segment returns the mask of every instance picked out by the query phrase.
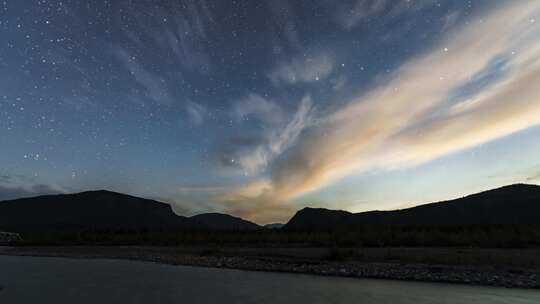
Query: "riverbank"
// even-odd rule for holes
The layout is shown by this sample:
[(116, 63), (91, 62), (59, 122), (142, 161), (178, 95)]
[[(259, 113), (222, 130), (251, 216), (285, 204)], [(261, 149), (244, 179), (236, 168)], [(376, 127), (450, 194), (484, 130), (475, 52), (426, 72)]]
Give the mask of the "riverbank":
[(0, 247), (0, 255), (27, 256), (42, 256), (76, 258), (104, 258), (137, 260), (176, 265), (237, 269), (254, 271), (283, 272), (331, 276), (454, 283), (515, 288), (540, 288), (540, 270), (539, 265), (540, 249), (525, 249), (521, 250), (503, 249), (401, 248), (372, 248), (350, 249), (308, 248), (224, 248), (176, 247), (108, 246), (53, 246), (51, 247)]

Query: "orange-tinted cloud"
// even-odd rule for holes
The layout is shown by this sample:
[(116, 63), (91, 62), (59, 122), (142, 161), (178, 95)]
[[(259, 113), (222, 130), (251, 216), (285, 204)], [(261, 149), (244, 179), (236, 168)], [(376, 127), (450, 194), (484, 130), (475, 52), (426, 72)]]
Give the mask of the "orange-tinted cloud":
[[(496, 7), (488, 14), (455, 30), (426, 52), (402, 65), (385, 82), (369, 91), (362, 93), (336, 112), (320, 117), (315, 124), (304, 130), (291, 147), (269, 164), (269, 174), (247, 186), (229, 191), (222, 201), (233, 212), (268, 221), (283, 220), (281, 212), (288, 201), (305, 193), (322, 188), (348, 175), (375, 168), (390, 169), (416, 165), (514, 133), (540, 123), (540, 29), (530, 21), (540, 12), (540, 3), (532, 0)], [(459, 93), (467, 87), (475, 87), (475, 79), (492, 75), (498, 75), (486, 87), (478, 87), (462, 97)], [(274, 215), (272, 207), (281, 211)]]

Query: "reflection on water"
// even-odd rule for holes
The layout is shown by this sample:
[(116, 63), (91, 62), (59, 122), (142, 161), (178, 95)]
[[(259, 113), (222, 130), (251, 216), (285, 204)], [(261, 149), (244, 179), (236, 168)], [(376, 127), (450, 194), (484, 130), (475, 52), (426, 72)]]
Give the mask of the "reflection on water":
[(491, 303), (540, 303), (540, 292), (533, 290), (523, 290), (455, 285), (361, 279), (337, 278), (301, 275), (238, 271), (163, 265), (150, 263), (115, 260), (92, 260), (32, 257), (14, 257), (0, 256), (0, 285), (5, 287), (0, 292), (0, 304), (18, 303), (195, 303), (359, 303), (363, 304), (376, 303)]

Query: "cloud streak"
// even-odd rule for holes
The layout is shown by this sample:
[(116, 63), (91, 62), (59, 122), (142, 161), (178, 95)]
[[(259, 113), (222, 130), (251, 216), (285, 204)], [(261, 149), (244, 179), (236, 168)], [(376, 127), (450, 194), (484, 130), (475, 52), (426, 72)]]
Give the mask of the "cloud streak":
[(301, 47), (300, 40), (296, 25), (294, 21), (295, 20), (291, 5), (287, 0), (277, 0), (268, 2), (269, 8), (275, 20), (275, 24), (280, 32), (284, 37), (291, 47), (298, 49), (302, 48)]
[(187, 101), (185, 105), (185, 110), (187, 114), (189, 121), (194, 125), (198, 126), (202, 124), (204, 122), (206, 114), (206, 108), (202, 105), (198, 103), (196, 103), (192, 101)]
[(227, 151), (224, 164), (235, 167), (239, 167), (246, 175), (257, 175), (267, 168), (274, 160), (278, 156), (295, 144), (302, 131), (311, 123), (312, 109), (312, 101), (309, 96), (305, 96), (300, 102), (298, 108), (292, 117), (288, 117), (282, 108), (275, 103), (256, 94), (249, 94), (246, 98), (238, 102), (233, 110), (233, 115), (239, 120), (245, 119), (251, 116), (261, 122), (263, 128), (261, 132), (251, 137), (237, 137), (231, 141), (232, 151)]
[(329, 55), (323, 54), (315, 56), (307, 56), (300, 58), (296, 58), (288, 62), (282, 63), (268, 74), (268, 78), (275, 84), (288, 84), (290, 85), (300, 83), (310, 83), (325, 79), (332, 73), (334, 66), (334, 60)]
[[(487, 14), (450, 33), (429, 50), (405, 63), (380, 85), (352, 99), (347, 105), (328, 115), (320, 117), (316, 123), (303, 130), (290, 147), (269, 164), (269, 174), (250, 184), (231, 190), (224, 202), (231, 210), (254, 219), (266, 221), (283, 220), (282, 214), (273, 210), (286, 210), (288, 201), (304, 194), (324, 187), (348, 175), (361, 173), (373, 169), (388, 170), (413, 166), (494, 140), (540, 123), (540, 92), (537, 85), (540, 81), (540, 29), (530, 21), (540, 10), (540, 4), (532, 0), (497, 7)], [(480, 87), (474, 80), (492, 71), (495, 62), (502, 62), (498, 75)], [(295, 79), (273, 76), (280, 81)]]
[(135, 56), (131, 56), (124, 48), (116, 47), (114, 49), (114, 53), (121, 63), (122, 63), (133, 78), (144, 90), (147, 97), (160, 104), (171, 105), (171, 100), (167, 84), (165, 79), (145, 69), (137, 60)]
[(341, 8), (338, 14), (339, 17), (338, 20), (345, 29), (350, 29), (354, 27), (359, 22), (368, 18), (381, 14), (385, 9), (388, 3), (388, 0), (359, 0), (350, 8)]
[(345, 29), (349, 30), (355, 27), (363, 21), (379, 17), (384, 14), (386, 14), (390, 17), (396, 17), (408, 12), (416, 12), (436, 4), (436, 1), (430, 0), (416, 0), (412, 1), (408, 0), (357, 0), (352, 6), (346, 5), (338, 6), (337, 15), (337, 21)]
[(26, 197), (36, 196), (38, 195), (57, 194), (65, 191), (47, 184), (32, 183), (24, 176), (0, 175), (0, 201), (9, 200)]
[(212, 40), (210, 26), (215, 23), (215, 17), (206, 1), (190, 1), (181, 2), (169, 2), (167, 10), (159, 6), (153, 7), (144, 6), (144, 2), (138, 3), (130, 3), (129, 8), (137, 23), (136, 29), (124, 30), (127, 37), (130, 42), (142, 49), (148, 49), (149, 45), (148, 40), (156, 44), (159, 48), (161, 55), (167, 58), (171, 55), (177, 64), (189, 71), (197, 71), (204, 74), (210, 70), (210, 60), (206, 50), (208, 42)]
[(540, 181), (540, 172), (537, 172), (537, 173), (527, 177), (526, 180), (527, 181), (529, 182)]

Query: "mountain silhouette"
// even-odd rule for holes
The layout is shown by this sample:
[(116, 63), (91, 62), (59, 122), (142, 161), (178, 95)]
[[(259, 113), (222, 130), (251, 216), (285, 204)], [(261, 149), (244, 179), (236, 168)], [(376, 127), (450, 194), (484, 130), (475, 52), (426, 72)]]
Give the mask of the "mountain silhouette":
[[(129, 231), (170, 232), (192, 230), (233, 231), (250, 231), (264, 228), (256, 224), (227, 214), (209, 213), (188, 217), (177, 215), (172, 211), (170, 205), (156, 201), (104, 190), (70, 194), (48, 195), (0, 202), (0, 231), (6, 231), (22, 233), (43, 233), (97, 231)], [(521, 184), (516, 184), (467, 196), (462, 198), (392, 211), (374, 211), (357, 213), (319, 208), (305, 208), (297, 212), (281, 230), (288, 231), (309, 231), (347, 229), (362, 226), (374, 226), (378, 225), (393, 226), (452, 226), (475, 225), (517, 225), (540, 224), (540, 186)], [(268, 228), (279, 228), (281, 225), (268, 225)]]
[(191, 217), (187, 217), (176, 215), (168, 204), (114, 192), (101, 190), (84, 192), (72, 194), (48, 195), (0, 202), (0, 231), (9, 231), (23, 233), (27, 232), (34, 233), (90, 231), (96, 230), (133, 231), (170, 231), (193, 230), (248, 230), (259, 229), (260, 226), (242, 219), (223, 214), (204, 214)]
[(305, 208), (297, 212), (285, 226), (284, 230), (321, 230), (344, 229), (357, 226), (370, 225), (440, 226), (485, 225), (504, 225), (508, 224), (515, 225), (540, 224), (540, 185), (515, 184), (483, 192), (452, 200), (428, 204), (400, 210), (390, 211), (375, 211), (356, 213), (318, 208)]

